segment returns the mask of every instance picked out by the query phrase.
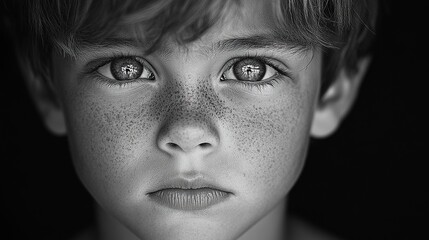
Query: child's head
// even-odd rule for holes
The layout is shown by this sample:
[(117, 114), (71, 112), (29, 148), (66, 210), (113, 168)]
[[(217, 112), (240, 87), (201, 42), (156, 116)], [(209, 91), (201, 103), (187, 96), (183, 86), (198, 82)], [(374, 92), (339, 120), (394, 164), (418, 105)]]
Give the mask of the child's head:
[[(286, 196), (300, 174), (305, 159), (310, 135), (321, 138), (334, 132), (352, 105), (369, 62), (369, 49), (375, 20), (376, 1), (284, 0), (260, 1), (254, 0), (226, 1), (29, 1), (19, 9), (21, 17), (15, 20), (17, 53), (35, 101), (48, 128), (56, 134), (67, 134), (76, 172), (83, 184), (102, 207), (141, 238), (156, 239), (235, 239), (285, 201)], [(197, 190), (183, 190), (183, 188), (201, 188)]]

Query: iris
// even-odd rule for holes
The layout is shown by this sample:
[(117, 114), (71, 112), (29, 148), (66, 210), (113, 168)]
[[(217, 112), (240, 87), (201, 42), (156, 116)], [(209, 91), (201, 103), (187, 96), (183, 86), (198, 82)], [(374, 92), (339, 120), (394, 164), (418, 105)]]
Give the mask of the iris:
[(249, 81), (261, 81), (263, 78), (266, 72), (266, 68), (265, 63), (262, 62), (256, 59), (251, 59), (247, 58), (249, 59), (244, 59), (234, 64), (233, 69), (232, 68), (235, 77), (240, 80)]
[(113, 77), (118, 80), (131, 80), (139, 78), (143, 72), (144, 68), (143, 64), (133, 58), (129, 58), (128, 57), (124, 58), (119, 58), (115, 59), (111, 62), (110, 69)]

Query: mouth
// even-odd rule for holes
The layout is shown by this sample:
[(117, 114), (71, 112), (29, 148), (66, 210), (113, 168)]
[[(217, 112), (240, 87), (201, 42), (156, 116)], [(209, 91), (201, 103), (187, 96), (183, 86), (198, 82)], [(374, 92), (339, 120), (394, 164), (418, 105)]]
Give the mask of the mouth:
[(180, 210), (191, 211), (207, 209), (212, 206), (220, 203), (228, 199), (232, 194), (232, 193), (217, 186), (206, 182), (200, 179), (190, 181), (180, 178), (163, 185), (158, 188), (159, 189), (148, 193), (149, 198), (159, 204), (173, 209)]

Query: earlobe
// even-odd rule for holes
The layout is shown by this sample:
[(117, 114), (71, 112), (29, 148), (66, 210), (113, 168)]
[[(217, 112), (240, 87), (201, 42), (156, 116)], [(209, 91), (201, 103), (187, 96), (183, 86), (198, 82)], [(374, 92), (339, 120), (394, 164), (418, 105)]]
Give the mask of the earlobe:
[(348, 74), (346, 70), (342, 69), (333, 83), (328, 90), (320, 100), (317, 108), (314, 114), (311, 130), (311, 134), (313, 137), (320, 138), (327, 137), (335, 132), (335, 131), (339, 126), (341, 122), (350, 110), (355, 100), (361, 83), (369, 66), (370, 60), (370, 56), (359, 60), (357, 71), (353, 74)]
[(64, 117), (62, 109), (55, 96), (55, 90), (53, 86), (52, 81), (45, 79), (40, 75), (36, 75), (28, 60), (20, 59), (19, 62), (23, 76), (25, 79), (29, 92), (42, 119), (45, 125), (50, 132), (56, 135), (65, 135), (67, 131)]
[(60, 107), (50, 103), (45, 100), (44, 100), (38, 99), (40, 100), (35, 100), (38, 109), (43, 121), (44, 121), (45, 125), (50, 132), (56, 135), (61, 136), (66, 134), (66, 127), (63, 112)]

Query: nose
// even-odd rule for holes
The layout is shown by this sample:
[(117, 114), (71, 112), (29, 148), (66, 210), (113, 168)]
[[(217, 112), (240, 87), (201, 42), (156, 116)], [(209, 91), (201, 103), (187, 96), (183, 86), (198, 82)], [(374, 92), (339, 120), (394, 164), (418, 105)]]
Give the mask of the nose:
[(189, 121), (189, 118), (188, 121), (183, 121), (165, 124), (161, 129), (158, 136), (157, 143), (159, 148), (173, 156), (183, 154), (191, 154), (206, 155), (214, 151), (218, 145), (219, 139), (215, 129), (212, 125), (205, 122)]

